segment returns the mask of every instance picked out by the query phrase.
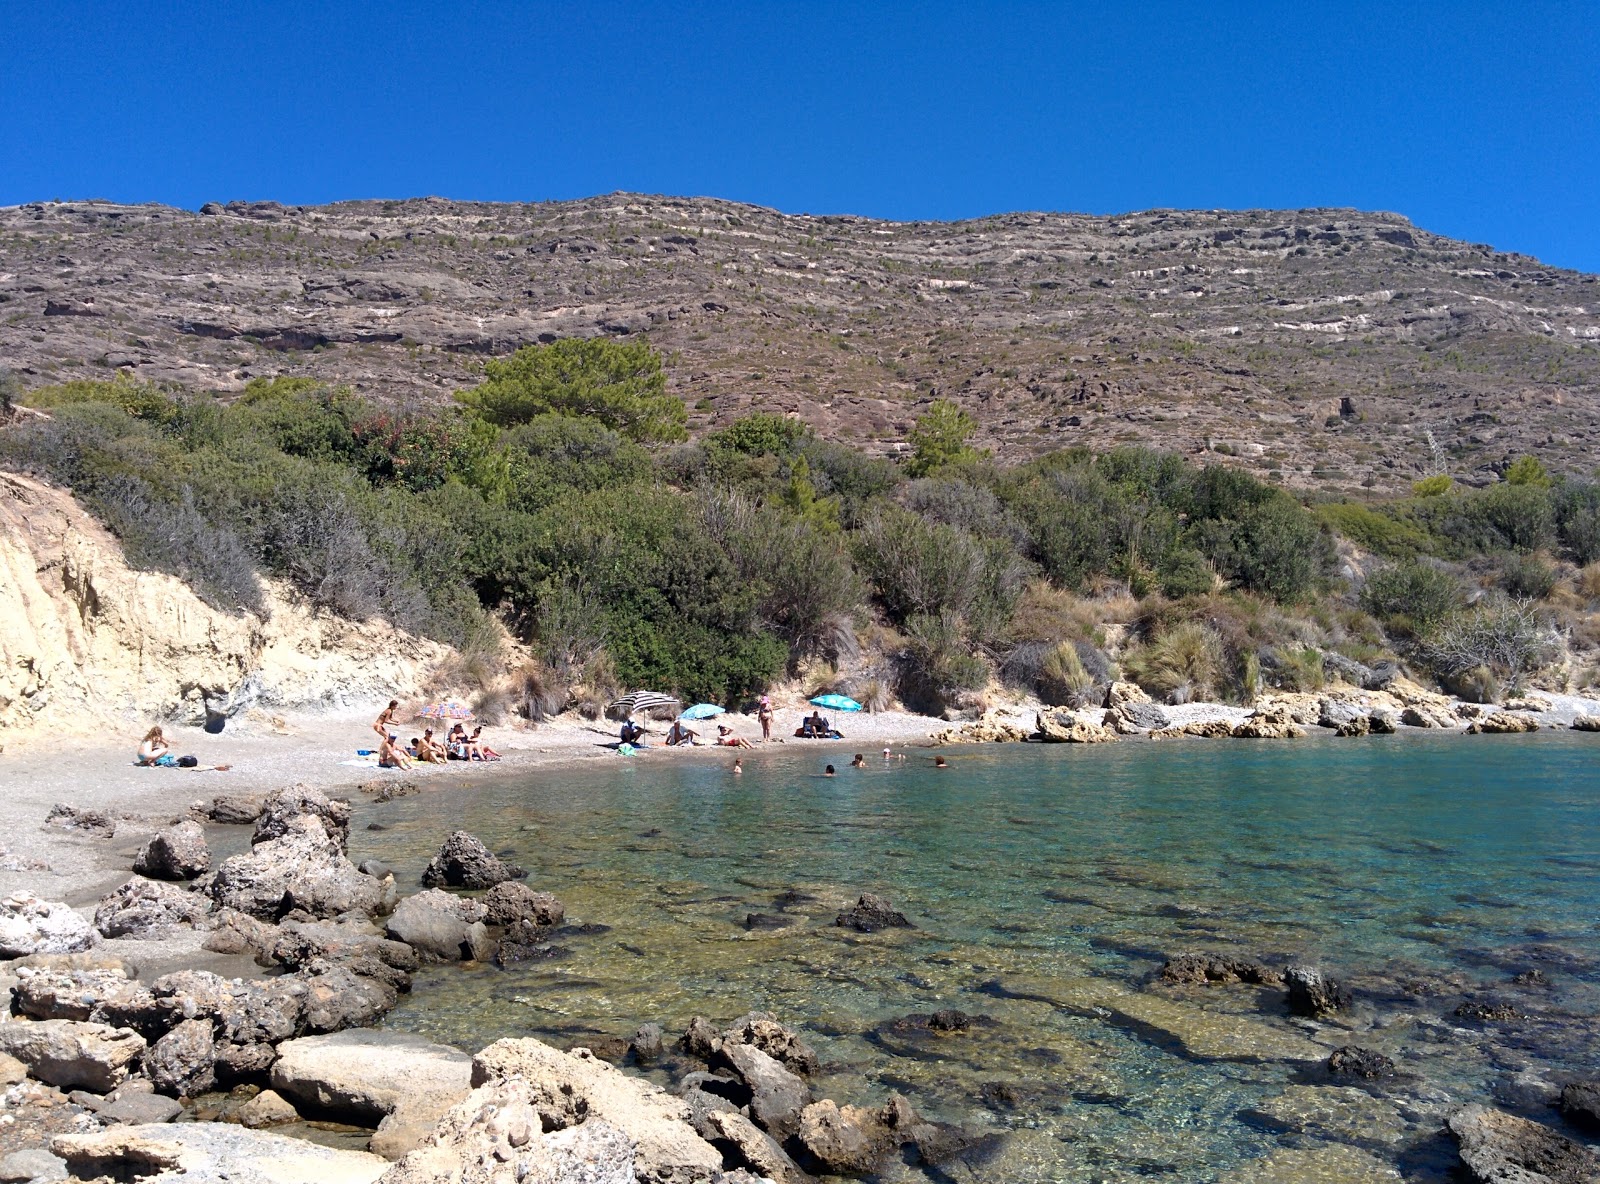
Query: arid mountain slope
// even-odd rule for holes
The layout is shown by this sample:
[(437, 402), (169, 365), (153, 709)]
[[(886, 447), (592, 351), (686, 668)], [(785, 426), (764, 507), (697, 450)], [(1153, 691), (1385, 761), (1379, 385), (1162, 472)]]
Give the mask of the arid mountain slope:
[(503, 205), (425, 199), (292, 208), (270, 203), (208, 205), (203, 212), (91, 202), (40, 203), (0, 210), (0, 358), (31, 386), (122, 370), (207, 391), (235, 391), (253, 375), (312, 374), (398, 400), (438, 399), (472, 382), (484, 357), (564, 334), (644, 334), (674, 357), (669, 371), (698, 431), (754, 407), (801, 413), (822, 433), (887, 453), (899, 447), (920, 406), (936, 395), (960, 400), (980, 419), (984, 443), (1008, 458), (1079, 441), (1099, 448), (1130, 440), (1219, 455), (1297, 486), (1394, 489), (1437, 467), (1480, 481), (1519, 452), (1537, 451), (1552, 467), (1591, 472), (1600, 462), (1600, 279), (1430, 234), (1393, 215), (1351, 211), (1155, 211), (1119, 217), (1019, 213), (959, 223), (897, 223), (850, 217), (793, 216), (723, 201), (615, 195), (568, 203)]

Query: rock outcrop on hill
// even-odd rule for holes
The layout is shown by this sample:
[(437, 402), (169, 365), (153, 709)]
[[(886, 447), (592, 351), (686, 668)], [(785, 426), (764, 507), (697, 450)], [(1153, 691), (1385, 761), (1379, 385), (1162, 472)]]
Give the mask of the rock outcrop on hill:
[(204, 721), (207, 707), (229, 714), (252, 706), (331, 704), (415, 692), (446, 648), (410, 637), (379, 620), (356, 623), (310, 607), (269, 586), (267, 615), (221, 612), (206, 605), (179, 578), (130, 569), (116, 540), (65, 493), (23, 476), (0, 472), (0, 728), (12, 734), (40, 725), (69, 730), (111, 719)]

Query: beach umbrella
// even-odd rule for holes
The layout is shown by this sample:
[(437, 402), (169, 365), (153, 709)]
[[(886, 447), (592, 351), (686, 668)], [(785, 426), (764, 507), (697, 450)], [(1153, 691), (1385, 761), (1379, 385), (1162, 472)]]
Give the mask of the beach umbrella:
[(652, 691), (635, 691), (612, 702), (606, 709), (606, 713), (615, 717), (624, 718), (637, 712), (663, 708), (677, 707), (682, 702), (677, 697)]
[(471, 708), (457, 700), (450, 700), (429, 704), (421, 710), (420, 716), (424, 718), (442, 720), (463, 720), (472, 719), (474, 714)]
[(718, 705), (710, 703), (700, 703), (692, 706), (682, 712), (679, 718), (690, 720), (704, 720), (724, 713), (724, 708)]
[(848, 712), (856, 712), (864, 710), (863, 706), (855, 700), (842, 695), (830, 693), (816, 696), (808, 700), (812, 705), (837, 711)]

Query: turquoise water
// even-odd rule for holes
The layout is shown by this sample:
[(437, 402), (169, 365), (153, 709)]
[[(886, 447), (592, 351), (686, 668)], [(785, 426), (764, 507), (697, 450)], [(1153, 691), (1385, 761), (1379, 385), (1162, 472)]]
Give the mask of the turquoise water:
[[(1548, 1120), (1529, 1085), (1600, 1064), (1600, 790), (1591, 736), (1403, 737), (1292, 742), (1130, 742), (1101, 746), (1004, 746), (951, 750), (952, 768), (935, 771), (927, 754), (852, 770), (839, 750), (754, 752), (736, 779), (723, 753), (662, 753), (527, 774), (517, 781), (402, 799), (365, 812), (391, 829), (357, 834), (351, 854), (385, 857), (412, 884), (446, 830), (462, 826), (531, 869), (529, 883), (563, 898), (570, 919), (610, 929), (557, 937), (567, 956), (512, 968), (441, 968), (426, 972), (389, 1023), (472, 1048), (509, 1034), (601, 1047), (653, 1019), (675, 1033), (696, 1013), (722, 1021), (759, 1007), (804, 1030), (828, 1062), (819, 1093), (872, 1104), (897, 1088), (930, 1116), (1008, 1135), (948, 1178), (1075, 1181), (1267, 1179), (1262, 1157), (1291, 1156), (1290, 1180), (1370, 1179), (1380, 1163), (1416, 1179), (1444, 1179), (1452, 1153), (1437, 1133), (1442, 1114), (1468, 1100), (1494, 1100)], [(1241, 986), (1173, 987), (1148, 983), (1164, 956), (1189, 949), (1315, 961), (1357, 988), (1357, 1008), (1336, 1025), (1289, 1018), (1278, 991)], [(1367, 1092), (1329, 1083), (1309, 1066), (1345, 1042), (1381, 1049), (1398, 1061), (1403, 1078)], [(887, 895), (917, 928), (864, 935), (833, 927), (833, 916), (863, 890)], [(941, 1035), (884, 1026), (897, 1017), (946, 1007), (983, 1018), (964, 1034)], [(1452, 1014), (1464, 999), (1512, 1003), (1522, 1018), (1489, 1025)], [(746, 930), (749, 913), (785, 917), (787, 928)], [(1512, 976), (1533, 968), (1546, 983), (1518, 986)]]

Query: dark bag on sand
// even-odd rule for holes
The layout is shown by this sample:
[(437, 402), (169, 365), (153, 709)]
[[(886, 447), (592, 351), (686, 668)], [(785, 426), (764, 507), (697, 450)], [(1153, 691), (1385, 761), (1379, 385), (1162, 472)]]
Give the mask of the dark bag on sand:
[(198, 758), (192, 755), (186, 755), (178, 758), (177, 764), (181, 767), (188, 768), (192, 768), (198, 766)]

